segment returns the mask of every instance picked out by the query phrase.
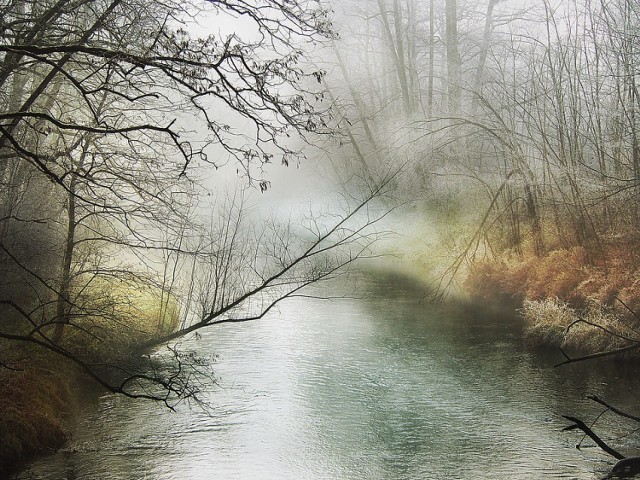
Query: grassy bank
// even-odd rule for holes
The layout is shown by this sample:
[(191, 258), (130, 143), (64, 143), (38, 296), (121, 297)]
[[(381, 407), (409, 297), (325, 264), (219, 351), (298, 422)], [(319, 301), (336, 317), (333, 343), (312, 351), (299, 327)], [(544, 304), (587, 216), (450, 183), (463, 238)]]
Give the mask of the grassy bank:
[(73, 388), (80, 380), (77, 370), (65, 362), (61, 362), (49, 354), (30, 348), (16, 348), (12, 345), (2, 344), (3, 351), (9, 354), (10, 359), (9, 368), (0, 368), (0, 443), (3, 447), (0, 451), (0, 474), (6, 474), (18, 468), (24, 460), (37, 453), (50, 451), (61, 446), (67, 438), (67, 432), (64, 426), (64, 419), (70, 412), (73, 401)]
[(465, 286), (470, 295), (478, 301), (492, 303), (504, 301), (514, 302), (521, 307), (519, 311), (525, 323), (527, 337), (534, 344), (556, 346), (577, 353), (588, 353), (613, 349), (627, 346), (640, 330), (640, 320), (637, 315), (640, 311), (640, 241), (617, 239), (590, 251), (582, 247), (552, 250), (540, 256), (503, 254), (492, 259), (474, 263), (470, 269)]
[[(3, 363), (0, 368), (0, 479), (20, 468), (27, 460), (35, 455), (52, 451), (62, 446), (69, 437), (69, 429), (78, 406), (87, 393), (100, 392), (100, 387), (86, 376), (77, 364), (43, 348), (23, 342), (0, 340)], [(91, 293), (93, 301), (109, 306), (109, 315), (86, 315), (74, 321), (74, 327), (67, 326), (60, 345), (84, 361), (97, 365), (108, 365), (112, 367), (129, 363), (142, 353), (138, 346), (177, 327), (179, 314), (175, 300), (166, 301), (167, 295), (159, 296), (151, 289), (128, 285), (101, 285), (99, 289)]]

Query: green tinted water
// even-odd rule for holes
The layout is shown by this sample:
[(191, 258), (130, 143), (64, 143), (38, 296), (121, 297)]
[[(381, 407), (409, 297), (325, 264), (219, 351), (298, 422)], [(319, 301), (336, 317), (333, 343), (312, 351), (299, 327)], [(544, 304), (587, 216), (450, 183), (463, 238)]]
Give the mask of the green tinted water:
[(267, 320), (245, 325), (227, 325), (204, 332), (201, 339), (188, 340), (199, 349), (220, 355), (216, 369), (220, 382), (207, 393), (212, 408), (208, 412), (179, 408), (175, 414), (152, 404), (108, 395), (86, 407), (69, 445), (58, 453), (36, 461), (18, 479), (293, 479), (326, 480), (386, 479), (475, 479), (596, 478), (608, 468), (608, 458), (595, 449), (576, 450), (577, 433), (560, 431), (566, 423), (561, 414), (592, 415), (598, 411), (583, 397), (593, 392), (625, 405), (634, 400), (616, 386), (620, 372), (605, 366), (582, 365), (558, 370), (551, 367), (558, 358), (524, 349), (518, 329), (510, 322), (465, 311), (420, 303), (420, 287), (401, 277), (384, 276), (363, 281), (367, 297), (327, 301), (310, 298), (292, 299)]

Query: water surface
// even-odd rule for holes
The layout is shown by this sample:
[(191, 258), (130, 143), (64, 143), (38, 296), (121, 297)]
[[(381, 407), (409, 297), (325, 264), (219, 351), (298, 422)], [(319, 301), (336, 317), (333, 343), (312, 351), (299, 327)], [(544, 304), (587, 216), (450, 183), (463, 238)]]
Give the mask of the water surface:
[(566, 413), (593, 419), (599, 410), (583, 397), (592, 392), (622, 406), (634, 405), (632, 392), (619, 388), (619, 376), (633, 375), (613, 366), (590, 364), (554, 369), (555, 352), (533, 352), (522, 344), (518, 327), (504, 318), (420, 302), (422, 288), (405, 277), (373, 274), (363, 280), (365, 297), (326, 301), (312, 298), (293, 298), (266, 320), (244, 325), (220, 325), (185, 343), (220, 357), (215, 367), (219, 383), (208, 390), (209, 411), (179, 407), (175, 413), (150, 403), (106, 394), (85, 407), (68, 447), (31, 465), (16, 479), (123, 479), (263, 479), (356, 480), (473, 479), (598, 478), (610, 466), (610, 459), (594, 448), (575, 449), (579, 434), (561, 431)]

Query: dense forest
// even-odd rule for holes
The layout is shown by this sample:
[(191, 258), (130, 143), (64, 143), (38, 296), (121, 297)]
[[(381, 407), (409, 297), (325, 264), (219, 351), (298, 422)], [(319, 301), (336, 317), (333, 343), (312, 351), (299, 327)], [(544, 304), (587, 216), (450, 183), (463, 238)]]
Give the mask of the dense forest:
[[(634, 1), (364, 0), (333, 2), (264, 0), (257, 6), (245, 1), (3, 0), (0, 4), (0, 304), (0, 414), (1, 464), (65, 439), (57, 413), (81, 378), (88, 378), (114, 393), (158, 401), (170, 408), (185, 400), (199, 401), (194, 372), (206, 379), (211, 367), (200, 352), (182, 351), (172, 341), (216, 324), (260, 320), (280, 302), (351, 269), (360, 260), (394, 252), (430, 280), (433, 301), (456, 295), (483, 302), (506, 302), (519, 309), (533, 341), (562, 347), (568, 360), (636, 351), (640, 304), (639, 248), (640, 112), (640, 7)], [(289, 218), (256, 215), (250, 206), (279, 188), (276, 169), (310, 170), (336, 187), (326, 204)], [(161, 366), (146, 351), (168, 347), (172, 362)]]

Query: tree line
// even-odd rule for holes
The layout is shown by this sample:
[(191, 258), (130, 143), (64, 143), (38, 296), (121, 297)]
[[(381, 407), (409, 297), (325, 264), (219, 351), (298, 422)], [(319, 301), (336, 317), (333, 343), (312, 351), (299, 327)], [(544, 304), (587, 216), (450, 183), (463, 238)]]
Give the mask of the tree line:
[(405, 186), (413, 198), (427, 198), (435, 205), (443, 194), (442, 178), (450, 189), (464, 184), (483, 194), (482, 203), (490, 212), (482, 222), (472, 251), (511, 250), (539, 255), (556, 248), (582, 246), (595, 255), (610, 238), (637, 235), (638, 178), (638, 30), (640, 9), (635, 2), (624, 0), (601, 2), (592, 0), (511, 2), (492, 0), (478, 3), (455, 0), (374, 0), (348, 3), (337, 11), (346, 31), (339, 50), (351, 54), (338, 52), (327, 81), (334, 97), (342, 99), (342, 107), (349, 120), (347, 139), (359, 164), (373, 172), (385, 157), (409, 159), (411, 170)]

